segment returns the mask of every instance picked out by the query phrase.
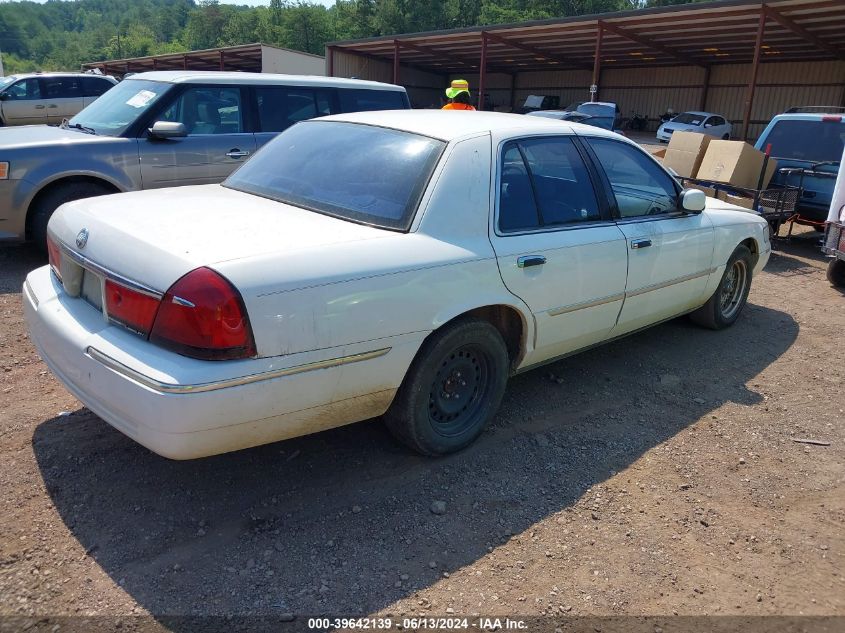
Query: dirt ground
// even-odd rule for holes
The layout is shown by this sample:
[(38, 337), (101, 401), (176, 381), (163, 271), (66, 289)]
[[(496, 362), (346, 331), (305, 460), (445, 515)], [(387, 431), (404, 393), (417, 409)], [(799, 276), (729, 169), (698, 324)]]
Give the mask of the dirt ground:
[[(160, 626), (168, 616), (193, 615), (331, 616), (379, 614), (540, 616), (845, 615), (845, 296), (827, 284), (815, 236), (808, 232), (776, 250), (766, 270), (754, 281), (748, 307), (734, 328), (712, 333), (681, 319), (513, 379), (494, 425), (467, 451), (442, 459), (420, 458), (394, 442), (377, 419), (304, 438), (198, 461), (172, 462), (150, 453), (87, 411), (50, 375), (29, 341), (21, 311), (20, 287), (26, 272), (44, 261), (23, 246), (0, 246), (0, 616), (23, 616), (152, 614)], [(796, 439), (821, 440), (830, 445), (800, 444)]]

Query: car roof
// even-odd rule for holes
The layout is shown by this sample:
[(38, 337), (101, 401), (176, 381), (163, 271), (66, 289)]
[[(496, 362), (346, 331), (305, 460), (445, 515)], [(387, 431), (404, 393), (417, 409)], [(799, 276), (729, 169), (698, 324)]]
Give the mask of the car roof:
[(114, 77), (110, 75), (99, 74), (95, 73), (71, 72), (32, 72), (28, 73), (16, 73), (12, 75), (9, 75), (5, 78), (13, 78), (18, 79), (34, 77), (92, 77), (105, 78), (114, 81)]
[(624, 138), (612, 132), (594, 127), (555, 119), (506, 113), (478, 111), (472, 112), (449, 110), (384, 110), (339, 114), (321, 118), (314, 121), (342, 121), (396, 129), (434, 138), (449, 142), (486, 133), (502, 133), (506, 135), (580, 133), (605, 136), (616, 139)]
[(210, 83), (248, 85), (305, 85), (319, 87), (335, 87), (373, 89), (406, 92), (403, 87), (392, 84), (363, 80), (304, 75), (211, 71), (151, 71), (153, 72), (138, 73), (126, 78), (124, 81), (146, 80), (173, 83), (206, 84)]
[(839, 112), (832, 112), (826, 113), (822, 112), (814, 113), (785, 113), (776, 115), (772, 118), (771, 122), (782, 120), (796, 120), (821, 121), (825, 118), (838, 116), (845, 120), (845, 113)]
[(689, 114), (703, 116), (722, 116), (720, 115), (716, 115), (715, 113), (700, 111), (684, 111), (675, 116), (677, 116), (681, 114)]
[(578, 107), (585, 105), (596, 105), (610, 107), (615, 107), (618, 105), (614, 102), (602, 102), (594, 101), (596, 102), (591, 102), (587, 101), (589, 102), (582, 102)]

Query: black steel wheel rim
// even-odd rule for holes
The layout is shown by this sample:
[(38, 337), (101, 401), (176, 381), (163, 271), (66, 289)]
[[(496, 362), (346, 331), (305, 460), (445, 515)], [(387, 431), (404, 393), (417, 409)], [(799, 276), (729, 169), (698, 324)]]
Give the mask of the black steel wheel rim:
[(482, 410), (490, 389), (492, 362), (485, 351), (476, 346), (468, 345), (454, 350), (441, 359), (429, 392), (429, 418), (435, 430), (442, 435), (449, 436), (459, 435), (474, 426)]

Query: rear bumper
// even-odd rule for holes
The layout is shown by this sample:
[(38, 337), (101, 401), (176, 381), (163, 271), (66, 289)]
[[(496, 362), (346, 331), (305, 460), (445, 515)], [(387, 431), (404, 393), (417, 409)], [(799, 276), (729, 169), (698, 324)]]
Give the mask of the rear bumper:
[(45, 363), (74, 396), (109, 424), (159, 455), (175, 459), (188, 459), (232, 451), (310, 433), (380, 415), (386, 411), (418, 347), (417, 338), (401, 337), (329, 350), (271, 358), (216, 362), (189, 359), (158, 348), (121, 328), (105, 323), (101, 313), (80, 299), (70, 298), (45, 266), (29, 274), (24, 285), (23, 304), (32, 339)]

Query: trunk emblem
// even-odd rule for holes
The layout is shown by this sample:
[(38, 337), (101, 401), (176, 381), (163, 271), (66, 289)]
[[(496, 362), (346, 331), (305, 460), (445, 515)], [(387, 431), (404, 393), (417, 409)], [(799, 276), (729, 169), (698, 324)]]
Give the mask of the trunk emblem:
[(79, 249), (83, 249), (87, 243), (89, 237), (89, 233), (87, 229), (83, 228), (76, 236), (76, 244)]

